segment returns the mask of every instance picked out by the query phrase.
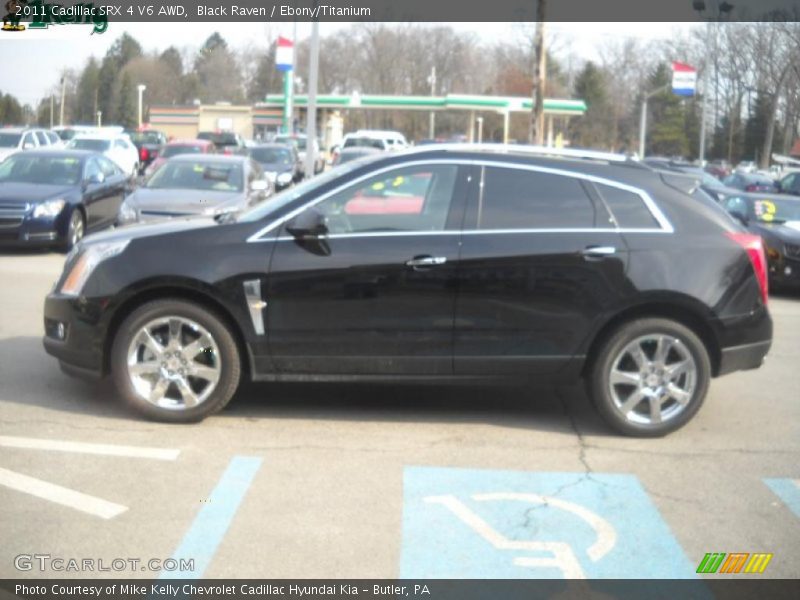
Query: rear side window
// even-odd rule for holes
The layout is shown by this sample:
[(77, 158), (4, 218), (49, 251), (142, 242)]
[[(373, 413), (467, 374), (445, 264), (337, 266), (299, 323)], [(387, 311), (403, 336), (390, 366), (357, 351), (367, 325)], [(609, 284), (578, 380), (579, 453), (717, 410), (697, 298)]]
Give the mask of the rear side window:
[(594, 184), (611, 211), (619, 228), (658, 228), (659, 224), (642, 199), (638, 194), (612, 186), (601, 184)]
[(595, 223), (594, 205), (578, 179), (566, 176), (512, 168), (485, 167), (483, 185), (478, 208), (477, 228), (486, 230), (509, 229), (593, 228)]

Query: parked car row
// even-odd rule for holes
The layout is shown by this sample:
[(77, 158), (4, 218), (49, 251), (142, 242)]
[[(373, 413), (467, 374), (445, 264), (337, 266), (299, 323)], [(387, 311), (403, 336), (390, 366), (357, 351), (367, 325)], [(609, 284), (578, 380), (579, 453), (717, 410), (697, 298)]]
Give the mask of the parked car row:
[(7, 127), (0, 129), (0, 161), (15, 152), (33, 150), (41, 148), (57, 148), (62, 147), (63, 143), (55, 131), (37, 128), (22, 128)]

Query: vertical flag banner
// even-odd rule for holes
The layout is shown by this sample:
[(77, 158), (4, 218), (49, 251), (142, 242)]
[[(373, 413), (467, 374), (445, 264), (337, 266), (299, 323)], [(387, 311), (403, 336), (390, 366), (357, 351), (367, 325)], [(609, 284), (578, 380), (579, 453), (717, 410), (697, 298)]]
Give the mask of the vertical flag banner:
[(674, 94), (682, 96), (694, 96), (695, 94), (697, 75), (697, 70), (693, 67), (684, 63), (678, 62), (672, 62), (673, 75), (672, 82), (672, 90)]
[(277, 41), (276, 56), (276, 66), (279, 71), (290, 71), (293, 67), (293, 51), (294, 53), (293, 43), (289, 38), (279, 37)]

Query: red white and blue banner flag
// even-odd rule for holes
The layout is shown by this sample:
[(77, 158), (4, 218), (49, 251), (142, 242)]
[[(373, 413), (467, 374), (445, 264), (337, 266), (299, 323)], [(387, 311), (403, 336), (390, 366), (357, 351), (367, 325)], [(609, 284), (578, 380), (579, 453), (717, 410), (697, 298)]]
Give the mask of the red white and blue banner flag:
[(693, 67), (687, 64), (679, 62), (672, 62), (673, 73), (672, 84), (672, 90), (674, 94), (684, 96), (693, 96), (696, 90), (697, 70)]

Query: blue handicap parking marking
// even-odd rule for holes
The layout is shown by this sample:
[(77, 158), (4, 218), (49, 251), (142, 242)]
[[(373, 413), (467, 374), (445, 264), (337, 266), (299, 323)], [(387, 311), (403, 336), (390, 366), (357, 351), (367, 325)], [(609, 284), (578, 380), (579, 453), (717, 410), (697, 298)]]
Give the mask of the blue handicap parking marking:
[(635, 476), (623, 474), (550, 473), (420, 467), (406, 467), (404, 476), (403, 540), (400, 571), (401, 578), (685, 578), (695, 578), (695, 566), (686, 555)]
[(799, 519), (800, 517), (800, 479), (782, 478), (770, 478), (762, 480), (783, 502)]

